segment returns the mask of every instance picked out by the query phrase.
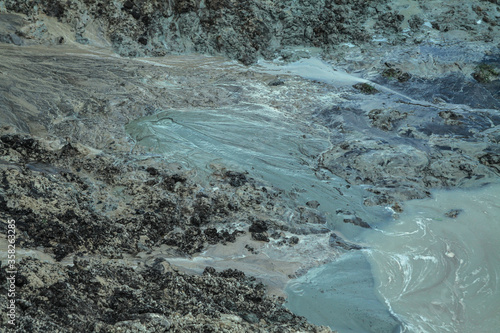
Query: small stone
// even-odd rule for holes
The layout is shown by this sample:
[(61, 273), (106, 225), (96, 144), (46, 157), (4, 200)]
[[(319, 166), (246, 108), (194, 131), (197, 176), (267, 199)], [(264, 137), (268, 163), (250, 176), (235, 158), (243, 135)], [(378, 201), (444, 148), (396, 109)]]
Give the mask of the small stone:
[(258, 241), (270, 242), (269, 241), (269, 237), (268, 237), (266, 232), (261, 233), (253, 232), (252, 233), (252, 239)]
[(246, 321), (254, 324), (259, 322), (259, 318), (253, 313), (246, 313), (241, 316), (245, 321)]
[(403, 212), (403, 208), (401, 207), (399, 203), (398, 204), (397, 202), (393, 204), (391, 208), (395, 211), (394, 212), (398, 213), (402, 213)]
[(335, 247), (340, 247), (346, 250), (359, 250), (363, 248), (364, 247), (359, 246), (359, 245), (352, 243), (346, 241), (338, 235), (336, 233), (332, 232), (330, 236), (330, 241), (329, 239), (330, 246)]
[(315, 209), (320, 206), (320, 203), (318, 201), (314, 200), (306, 202), (306, 204), (307, 206), (312, 208)]
[(298, 244), (299, 240), (300, 239), (296, 236), (292, 236), (288, 241), (290, 245), (294, 245)]
[(275, 86), (284, 85), (284, 81), (278, 78), (278, 79), (273, 80), (268, 83), (269, 86)]
[(258, 220), (258, 221), (251, 223), (253, 224), (249, 227), (249, 231), (252, 232), (256, 233), (260, 233), (264, 232), (268, 230), (268, 226), (266, 222), (261, 220)]
[(350, 223), (359, 226), (363, 228), (371, 228), (371, 227), (368, 223), (364, 221), (360, 218), (356, 216), (352, 217), (344, 218), (343, 222), (346, 223)]
[(361, 93), (366, 94), (375, 94), (379, 92), (378, 90), (369, 84), (365, 83), (359, 83), (354, 85), (353, 86), (353, 87), (361, 92)]
[(247, 183), (248, 181), (245, 175), (245, 174), (238, 172), (232, 171), (228, 171), (225, 173), (225, 177), (229, 179), (229, 184), (234, 187), (240, 187)]
[(451, 218), (456, 218), (459, 214), (463, 212), (463, 210), (461, 209), (453, 209), (451, 210), (446, 213), (445, 214), (446, 217)]

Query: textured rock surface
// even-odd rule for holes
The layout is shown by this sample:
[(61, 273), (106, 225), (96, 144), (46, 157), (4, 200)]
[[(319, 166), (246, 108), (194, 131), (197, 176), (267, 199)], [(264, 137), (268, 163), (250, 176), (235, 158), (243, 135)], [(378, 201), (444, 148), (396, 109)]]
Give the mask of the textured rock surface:
[[(24, 14), (33, 18), (33, 25), (38, 21), (37, 15), (42, 14), (56, 18), (71, 25), (75, 32), (75, 39), (81, 43), (89, 43), (86, 37), (87, 27), (95, 22), (104, 29), (109, 39), (119, 54), (128, 56), (151, 55), (155, 56), (167, 53), (193, 51), (214, 54), (220, 53), (247, 63), (252, 63), (260, 56), (271, 58), (275, 57), (283, 46), (307, 45), (311, 46), (326, 47), (345, 41), (361, 41), (369, 39), (369, 34), (363, 26), (371, 16), (377, 16), (376, 7), (380, 2), (350, 1), (282, 1), (278, 3), (270, 1), (251, 1), (214, 0), (136, 1), (129, 0), (125, 1), (43, 1), (36, 6), (34, 1), (7, 1), (3, 3), (7, 10)], [(385, 24), (380, 23), (380, 30), (385, 29)], [(383, 23), (388, 18), (380, 17)]]
[[(272, 230), (289, 229), (278, 218), (280, 209), (276, 204), (276, 195), (255, 187), (252, 179), (235, 183), (233, 177), (213, 182), (221, 189), (215, 193), (204, 193), (199, 186), (180, 174), (168, 174), (168, 165), (150, 160), (139, 161), (130, 155), (110, 155), (78, 144), (41, 141), (27, 136), (5, 134), (0, 137), (0, 156), (2, 219), (16, 218), (17, 249), (42, 249), (57, 261), (64, 260), (64, 264), (28, 259), (17, 263), (16, 286), (18, 311), (16, 329), (34, 332), (58, 331), (133, 332), (161, 331), (294, 332), (298, 331), (327, 332), (331, 330), (313, 326), (281, 307), (283, 300), (266, 297), (265, 286), (235, 270), (218, 273), (209, 267), (203, 276), (180, 274), (165, 261), (140, 262), (137, 269), (131, 268), (136, 262), (119, 259), (140, 253), (148, 253), (162, 245), (168, 247), (164, 254), (181, 255), (195, 254), (212, 244), (234, 242), (237, 236), (244, 233), (241, 222), (251, 223), (253, 215), (265, 216), (261, 207), (270, 205), (276, 208), (277, 216), (267, 213), (274, 223), (266, 222), (266, 230), (273, 231), (286, 247), (288, 239)], [(66, 256), (76, 254), (72, 267), (68, 267)], [(2, 299), (8, 293), (2, 284)], [(6, 224), (1, 224), (2, 233), (6, 234)], [(300, 238), (295, 236), (290, 243), (296, 244)], [(4, 266), (1, 279), (6, 281)], [(6, 322), (6, 317), (2, 315), (2, 327)]]
[(102, 35), (111, 42), (118, 53), (125, 56), (151, 55), (156, 56), (171, 53), (193, 51), (212, 54), (222, 54), (245, 63), (253, 63), (259, 56), (270, 59), (280, 56), (287, 58), (296, 56), (292, 49), (296, 46), (318, 47), (327, 51), (342, 43), (360, 43), (376, 41), (381, 37), (391, 43), (420, 43), (430, 28), (440, 32), (459, 31), (468, 31), (468, 35), (486, 41), (494, 41), (498, 35), (498, 6), (488, 1), (474, 1), (461, 4), (456, 3), (443, 5), (438, 1), (397, 1), (389, 2), (352, 0), (348, 1), (330, 0), (273, 1), (263, 0), (249, 2), (229, 0), (119, 1), (86, 0), (80, 1), (50, 0), (34, 1), (2, 0), (0, 7), (9, 11), (27, 15), (30, 19), (23, 28), (2, 39), (16, 43), (21, 43), (17, 36), (29, 40), (35, 38), (52, 43), (63, 42), (58, 35), (51, 37), (45, 25), (43, 15), (55, 18), (70, 25), (74, 32), (73, 39), (82, 44), (92, 42), (92, 35)]
[[(148, 265), (134, 269), (130, 267), (98, 260), (76, 257), (72, 267), (63, 267), (26, 258), (19, 266), (16, 283), (18, 308), (17, 331), (30, 332), (167, 332), (331, 332), (330, 329), (313, 326), (280, 305), (283, 300), (270, 299), (265, 292), (265, 286), (240, 271), (230, 269), (219, 272), (208, 266), (202, 276), (182, 274), (163, 260), (157, 260)], [(6, 303), (6, 291), (0, 297)], [(0, 276), (5, 281), (6, 277), (2, 269)], [(2, 326), (6, 327), (5, 319), (2, 314)]]

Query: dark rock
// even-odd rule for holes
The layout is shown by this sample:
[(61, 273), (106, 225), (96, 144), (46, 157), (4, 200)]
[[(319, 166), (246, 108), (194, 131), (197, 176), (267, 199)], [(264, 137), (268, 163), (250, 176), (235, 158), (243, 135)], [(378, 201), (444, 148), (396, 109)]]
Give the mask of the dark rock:
[(133, 8), (130, 12), (132, 16), (135, 20), (139, 20), (140, 19), (142, 14), (139, 8)]
[(407, 82), (410, 78), (411, 80), (411, 76), (409, 73), (403, 72), (401, 70), (388, 65), (389, 67), (382, 72), (382, 76), (389, 79), (396, 79), (400, 82)]
[(148, 39), (146, 37), (142, 36), (140, 38), (139, 36), (138, 42), (143, 45), (147, 45), (148, 43)]
[(278, 78), (278, 79), (273, 80), (268, 83), (269, 86), (275, 86), (284, 85), (285, 82), (282, 80)]
[(497, 172), (500, 172), (500, 154), (492, 152), (489, 152), (479, 157), (479, 162), (482, 164), (490, 167), (496, 169)]
[(152, 176), (156, 176), (159, 175), (159, 174), (158, 170), (153, 167), (149, 167), (145, 170)]
[(225, 173), (225, 177), (229, 179), (229, 183), (231, 186), (238, 187), (242, 186), (248, 182), (248, 179), (247, 179), (245, 174), (233, 171), (228, 171)]
[(129, 10), (133, 8), (134, 6), (133, 2), (129, 0), (128, 0), (124, 2), (123, 7), (124, 9)]
[(399, 121), (407, 117), (407, 113), (402, 113), (398, 110), (388, 109), (383, 110), (381, 109), (374, 109), (369, 112), (368, 116), (372, 122), (373, 126), (385, 131), (389, 131), (393, 129), (394, 125)]
[[(156, 268), (166, 262), (158, 259), (154, 264), (133, 269), (126, 264), (103, 262), (98, 259), (89, 259), (83, 264), (79, 258), (72, 267), (27, 258), (19, 262), (17, 266), (16, 304), (18, 304), (16, 315), (16, 330), (24, 332), (58, 332), (129, 331), (162, 332), (166, 330), (181, 332), (204, 331), (203, 327), (214, 324), (224, 325), (220, 320), (222, 314), (232, 315), (239, 314), (246, 321), (244, 325), (233, 323), (241, 331), (256, 332), (260, 330), (273, 331), (285, 331), (292, 327), (302, 331), (315, 331), (314, 327), (293, 314), (279, 303), (267, 296), (265, 287), (240, 271), (230, 269), (220, 272), (208, 266), (202, 276), (193, 276), (179, 272), (173, 269), (161, 270)], [(5, 279), (5, 267), (1, 267), (0, 276)], [(1, 325), (8, 325), (4, 319), (0, 319)]]
[(464, 211), (461, 209), (453, 209), (445, 213), (445, 216), (451, 218), (455, 218)]
[(404, 15), (395, 12), (391, 12), (387, 11), (388, 12), (382, 12), (379, 16), (376, 25), (380, 27), (384, 27), (385, 29), (389, 29), (393, 32), (397, 33), (402, 31), (401, 24), (402, 23), (404, 19)]
[(368, 223), (364, 221), (360, 218), (356, 216), (352, 217), (343, 219), (343, 222), (346, 223), (350, 223), (363, 228), (371, 228), (371, 227)]
[(187, 179), (181, 175), (175, 174), (171, 176), (169, 176), (164, 178), (161, 184), (162, 187), (169, 191), (174, 191), (176, 184), (179, 183), (183, 184), (185, 183)]
[(424, 21), (420, 16), (416, 15), (412, 15), (412, 16), (408, 21), (408, 23), (411, 29), (417, 31), (419, 30), (424, 23)]
[(252, 239), (258, 241), (269, 242), (269, 238), (266, 232), (252, 232), (251, 235), (252, 235)]
[(61, 3), (57, 1), (49, 1), (46, 6), (43, 10), (46, 15), (54, 17), (59, 18), (59, 19), (63, 17), (65, 12), (65, 6)]
[(371, 85), (367, 83), (356, 83), (358, 84), (353, 85), (353, 87), (361, 92), (361, 93), (366, 94), (375, 94), (379, 92), (378, 90)]
[(475, 72), (472, 73), (472, 77), (477, 81), (481, 83), (488, 83), (498, 78), (500, 74), (500, 70), (497, 69), (491, 65), (489, 64), (483, 63), (481, 64), (480, 64), (476, 67)]
[(258, 254), (258, 251), (255, 250), (255, 248), (247, 244), (246, 246), (245, 244), (245, 248), (251, 253), (254, 254)]
[(330, 246), (334, 247), (338, 247), (342, 248), (346, 250), (358, 250), (363, 249), (363, 247), (353, 243), (349, 242), (348, 242), (343, 239), (338, 235), (336, 233), (332, 232), (330, 236), (330, 241), (329, 239)]
[(71, 143), (66, 143), (68, 144), (64, 145), (60, 151), (60, 156), (63, 157), (73, 157), (79, 155), (79, 153), (78, 149), (74, 147)]
[(306, 202), (306, 204), (307, 206), (312, 208), (315, 209), (320, 206), (319, 202), (315, 200), (311, 201)]
[(452, 111), (446, 110), (448, 111), (442, 111), (438, 113), (439, 116), (444, 119), (446, 125), (459, 125), (463, 123), (460, 121), (459, 120), (463, 118), (463, 116)]
[(269, 227), (267, 222), (262, 220), (258, 220), (254, 222), (253, 222), (249, 229), (250, 232), (260, 233), (265, 232), (267, 231)]

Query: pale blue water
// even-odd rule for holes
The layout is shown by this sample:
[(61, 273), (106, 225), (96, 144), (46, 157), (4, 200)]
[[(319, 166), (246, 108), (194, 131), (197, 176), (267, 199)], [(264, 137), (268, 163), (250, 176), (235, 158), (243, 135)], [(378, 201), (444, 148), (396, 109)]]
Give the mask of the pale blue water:
[[(405, 203), (405, 213), (382, 229), (366, 231), (362, 241), (369, 247), (361, 252), (347, 254), (343, 259), (310, 271), (304, 276), (290, 283), (287, 289), (289, 296), (288, 305), (290, 309), (319, 324), (329, 325), (341, 332), (391, 332), (392, 323), (382, 320), (373, 324), (369, 321), (375, 313), (383, 313), (384, 309), (375, 300), (384, 300), (389, 310), (401, 324), (402, 332), (416, 332), (427, 333), (452, 332), (461, 333), (473, 332), (496, 333), (500, 324), (500, 188), (500, 183), (475, 189), (446, 191), (434, 191), (432, 199), (416, 200)], [(462, 209), (461, 213), (455, 218), (447, 218), (444, 214), (454, 209)], [(357, 308), (361, 311), (352, 313)]]

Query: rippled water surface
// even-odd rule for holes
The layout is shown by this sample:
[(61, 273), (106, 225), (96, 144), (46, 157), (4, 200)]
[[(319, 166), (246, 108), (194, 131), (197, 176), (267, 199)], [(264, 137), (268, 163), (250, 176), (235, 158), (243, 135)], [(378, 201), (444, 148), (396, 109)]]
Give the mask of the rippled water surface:
[[(496, 184), (473, 190), (436, 191), (433, 199), (413, 201), (407, 203), (405, 212), (391, 225), (366, 237), (373, 248), (366, 252), (372, 264), (379, 291), (401, 320), (407, 323), (407, 331), (412, 332), (497, 332), (500, 325), (500, 252), (498, 248), (500, 236), (500, 184)], [(452, 216), (458, 213), (456, 218), (447, 217), (446, 213)]]
[[(410, 201), (405, 206), (405, 212), (396, 220), (382, 229), (367, 231), (363, 237), (368, 248), (357, 254), (348, 254), (344, 259), (310, 271), (304, 276), (290, 283), (287, 290), (289, 295), (288, 306), (294, 311), (302, 314), (316, 323), (332, 326), (342, 332), (381, 332), (394, 331), (431, 333), (446, 332), (476, 332), (495, 333), (500, 325), (500, 252), (498, 248), (500, 236), (500, 183), (476, 189), (445, 191), (435, 191), (432, 199)], [(401, 327), (390, 321), (375, 300), (383, 299), (394, 316), (401, 323)], [(371, 291), (368, 270), (373, 273), (375, 294)], [(348, 310), (357, 308), (360, 312), (352, 312)]]

